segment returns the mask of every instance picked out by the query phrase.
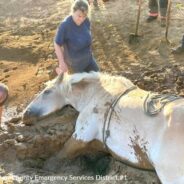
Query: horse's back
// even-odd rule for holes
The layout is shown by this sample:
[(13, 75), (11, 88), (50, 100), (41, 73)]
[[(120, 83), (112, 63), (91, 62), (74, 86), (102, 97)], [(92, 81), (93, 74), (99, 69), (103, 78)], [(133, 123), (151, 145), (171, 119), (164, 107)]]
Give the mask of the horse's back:
[(177, 100), (172, 102), (165, 106), (164, 110), (164, 114), (167, 119), (168, 123), (168, 127), (178, 127), (182, 128), (183, 127), (184, 129), (184, 99), (179, 99)]
[(184, 156), (183, 158), (184, 152), (184, 102), (183, 98), (178, 100), (174, 101), (165, 106), (163, 112), (165, 116), (165, 126), (164, 130), (160, 136), (160, 140), (159, 147), (157, 150), (157, 154), (154, 159), (154, 164), (158, 174), (161, 179), (162, 177), (162, 181), (166, 181), (165, 184), (168, 181), (174, 181), (170, 183), (175, 183), (176, 180), (179, 180), (178, 184), (182, 183), (184, 174)]

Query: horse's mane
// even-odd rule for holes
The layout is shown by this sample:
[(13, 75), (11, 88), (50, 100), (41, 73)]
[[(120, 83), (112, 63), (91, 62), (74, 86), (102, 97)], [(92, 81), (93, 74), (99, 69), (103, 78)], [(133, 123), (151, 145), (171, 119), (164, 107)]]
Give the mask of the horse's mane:
[(125, 87), (126, 88), (128, 88), (135, 85), (130, 81), (130, 80), (126, 78), (121, 76), (113, 75), (113, 76), (109, 74), (100, 72), (93, 72), (87, 73), (83, 72), (85, 73), (78, 73), (70, 75), (68, 75), (64, 77), (64, 81), (67, 86), (67, 87), (71, 88), (71, 86), (73, 83), (77, 83), (83, 80), (88, 81), (100, 81), (100, 83), (104, 84), (113, 85), (117, 81), (122, 83)]
[[(92, 72), (88, 73), (84, 72), (82, 73), (76, 73), (71, 75), (67, 74), (64, 75), (64, 79), (63, 79), (62, 83), (64, 83), (65, 88), (70, 89), (73, 83), (78, 83), (83, 80), (88, 81), (97, 81), (104, 85), (108, 84), (109, 86), (114, 84), (116, 81), (121, 82), (122, 86), (123, 84), (125, 88), (128, 88), (134, 86), (134, 84), (128, 79), (122, 76), (114, 75), (109, 74), (101, 72)], [(44, 84), (48, 87), (51, 87), (56, 82), (57, 78), (54, 79), (50, 81), (48, 81)]]

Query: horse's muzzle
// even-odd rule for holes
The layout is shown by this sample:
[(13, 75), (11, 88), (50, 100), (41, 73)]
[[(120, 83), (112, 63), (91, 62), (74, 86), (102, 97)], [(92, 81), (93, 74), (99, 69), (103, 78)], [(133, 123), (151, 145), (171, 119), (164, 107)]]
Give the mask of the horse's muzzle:
[(24, 124), (29, 125), (31, 125), (34, 121), (38, 120), (38, 119), (40, 116), (41, 112), (39, 110), (35, 109), (33, 109), (27, 108), (23, 114), (23, 115), (22, 119)]

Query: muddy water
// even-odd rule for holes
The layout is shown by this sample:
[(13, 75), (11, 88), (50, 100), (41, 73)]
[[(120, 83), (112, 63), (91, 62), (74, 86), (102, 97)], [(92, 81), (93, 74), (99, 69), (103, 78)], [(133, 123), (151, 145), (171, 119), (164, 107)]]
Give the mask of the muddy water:
[(8, 123), (9, 122), (17, 122), (21, 120), (22, 114), (22, 108), (20, 107), (14, 106), (12, 107), (5, 107), (3, 111), (2, 120), (2, 127), (6, 126)]

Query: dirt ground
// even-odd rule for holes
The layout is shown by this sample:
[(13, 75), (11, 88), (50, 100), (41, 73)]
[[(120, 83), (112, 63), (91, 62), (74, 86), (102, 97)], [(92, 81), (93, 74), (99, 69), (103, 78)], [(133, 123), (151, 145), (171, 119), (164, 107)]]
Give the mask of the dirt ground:
[[(44, 121), (31, 127), (24, 126), (21, 122), (20, 118), (22, 111), (40, 90), (44, 88), (44, 83), (53, 77), (53, 70), (57, 64), (57, 60), (54, 52), (53, 43), (53, 39), (58, 25), (70, 11), (71, 0), (63, 0), (0, 0), (0, 81), (8, 85), (10, 90), (10, 96), (3, 117), (3, 128), (0, 133), (0, 150), (2, 157), (2, 163), (0, 166), (0, 175), (2, 181), (12, 183), (96, 183), (105, 184), (111, 183), (140, 184), (159, 184), (158, 178), (154, 172), (142, 171), (125, 165), (106, 155), (101, 155), (84, 156), (71, 161), (67, 160), (62, 165), (60, 169), (57, 173), (48, 173), (42, 169), (42, 164), (47, 157), (59, 150), (64, 141), (71, 135), (77, 115), (75, 111), (69, 108), (62, 112), (56, 114)], [(98, 7), (91, 5), (91, 14), (93, 45), (93, 52), (101, 71), (125, 76), (130, 79), (140, 87), (146, 90), (154, 91), (164, 93), (172, 93), (184, 96), (184, 90), (183, 86), (184, 76), (183, 55), (176, 56), (171, 53), (171, 48), (178, 45), (184, 33), (184, 4), (182, 0), (177, 0), (172, 3), (171, 18), (168, 37), (171, 44), (165, 43), (165, 28), (161, 27), (159, 20), (149, 23), (145, 22), (148, 12), (147, 1), (143, 1), (140, 22), (139, 33), (140, 37), (138, 43), (129, 44), (129, 34), (135, 32), (135, 24), (138, 6), (137, 1), (133, 0), (110, 0), (104, 3), (102, 0), (98, 0)], [(93, 177), (101, 174), (106, 174), (109, 176), (120, 176), (124, 177), (121, 181), (100, 179), (98, 180), (86, 180), (50, 181), (33, 180), (24, 178), (24, 180), (13, 179), (9, 176), (24, 176), (47, 175), (68, 176), (70, 175), (81, 176), (85, 175)], [(63, 134), (62, 130), (68, 130)]]

